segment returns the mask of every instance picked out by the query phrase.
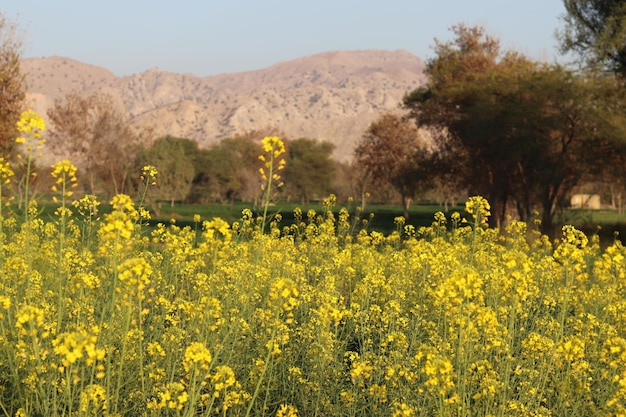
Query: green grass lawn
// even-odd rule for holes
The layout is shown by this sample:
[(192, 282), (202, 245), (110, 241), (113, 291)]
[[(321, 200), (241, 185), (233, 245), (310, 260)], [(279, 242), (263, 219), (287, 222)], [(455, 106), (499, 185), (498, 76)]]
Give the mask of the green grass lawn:
[[(563, 224), (570, 224), (583, 231), (588, 235), (598, 234), (603, 242), (610, 243), (615, 237), (615, 232), (622, 240), (626, 235), (626, 213), (619, 213), (615, 210), (565, 209), (555, 215), (555, 236), (560, 236), (559, 229)], [(168, 204), (164, 204), (159, 208), (160, 216), (155, 216), (150, 223), (155, 224), (159, 222), (168, 224), (173, 218), (179, 226), (193, 225), (193, 216), (197, 214), (201, 216), (202, 220), (209, 220), (215, 217), (219, 217), (231, 223), (240, 219), (243, 209), (251, 209), (255, 215), (262, 215), (262, 209), (250, 203), (236, 202), (232, 204), (211, 204), (201, 205), (179, 204), (172, 207)], [(361, 219), (368, 219), (369, 223), (366, 229), (379, 231), (387, 234), (397, 229), (393, 219), (402, 215), (402, 208), (397, 205), (385, 205), (369, 204), (361, 215)], [(417, 228), (421, 226), (428, 226), (432, 223), (434, 214), (438, 211), (444, 211), (444, 207), (436, 204), (419, 204), (411, 206), (409, 219), (406, 223), (413, 225)], [(298, 207), (302, 209), (305, 220), (307, 210), (312, 209), (321, 214), (324, 209), (321, 203), (314, 202), (305, 207), (295, 202), (280, 202), (270, 207), (269, 213), (280, 213), (283, 219), (281, 224), (288, 225), (294, 221), (293, 214), (294, 209)], [(40, 205), (41, 215), (44, 220), (51, 218), (57, 205), (49, 203)], [(465, 215), (463, 204), (450, 208), (446, 214), (448, 218), (455, 210)], [(103, 203), (99, 208), (101, 214), (110, 211), (110, 207)], [(356, 208), (354, 204), (345, 206), (350, 212), (353, 217), (356, 213)], [(336, 205), (334, 209), (336, 214), (343, 205)]]
[[(176, 205), (172, 207), (163, 205), (160, 209), (161, 216), (154, 221), (167, 222), (173, 217), (179, 225), (193, 224), (193, 215), (198, 214), (204, 219), (211, 219), (215, 217), (220, 217), (229, 222), (235, 221), (241, 218), (242, 209), (249, 208), (257, 215), (263, 214), (261, 208), (256, 208), (251, 204), (237, 202), (231, 206), (227, 204), (195, 205)], [(367, 206), (364, 212), (360, 214), (361, 219), (369, 219), (368, 229), (389, 233), (395, 229), (394, 219), (402, 214), (402, 207), (395, 205), (378, 205), (372, 204)], [(306, 220), (306, 212), (311, 209), (320, 214), (324, 209), (321, 203), (312, 203), (305, 207), (297, 203), (281, 202), (275, 205), (270, 206), (269, 213), (280, 213), (283, 219), (281, 223), (285, 225), (291, 224), (294, 220), (293, 213), (295, 208), (301, 208)], [(438, 205), (414, 205), (410, 210), (409, 219), (407, 223), (416, 226), (427, 226), (432, 223), (434, 214), (438, 211), (443, 211), (443, 207)], [(356, 208), (354, 204), (345, 206), (350, 212), (353, 217), (356, 213)], [(462, 211), (464, 206), (453, 207), (449, 212)], [(342, 206), (338, 204), (333, 210), (336, 214)]]
[(570, 224), (585, 232), (588, 235), (598, 234), (603, 242), (610, 243), (615, 239), (616, 234), (623, 241), (626, 237), (626, 212), (620, 213), (616, 210), (604, 209), (599, 210), (579, 209), (568, 209), (558, 213), (555, 217), (555, 224), (559, 225)]

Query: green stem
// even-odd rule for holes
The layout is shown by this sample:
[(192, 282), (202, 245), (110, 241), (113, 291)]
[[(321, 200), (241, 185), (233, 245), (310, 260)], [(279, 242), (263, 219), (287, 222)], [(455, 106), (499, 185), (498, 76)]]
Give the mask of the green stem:
[[(272, 348), (271, 350), (271, 346), (268, 350), (265, 360), (264, 366), (258, 381), (257, 382), (253, 396), (250, 401), (250, 403), (247, 409), (245, 416), (248, 417), (250, 414), (255, 401), (258, 396), (262, 382), (263, 382), (264, 376), (269, 366), (271, 358)], [(275, 336), (276, 330), (274, 329), (272, 333), (271, 339), (273, 341)]]
[(267, 213), (270, 200), (272, 180), (273, 174), (274, 156), (273, 147), (272, 149), (270, 159), (268, 178), (267, 181), (268, 181), (267, 186), (264, 204), (263, 220), (261, 234), (264, 234), (265, 227), (266, 225)]
[(59, 268), (59, 278), (58, 285), (59, 283), (58, 294), (57, 319), (57, 332), (60, 332), (64, 305), (63, 301), (65, 284), (63, 277), (65, 276), (65, 272), (63, 269), (63, 261), (64, 241), (66, 225), (65, 220), (66, 211), (65, 213), (66, 202), (65, 197), (66, 189), (65, 172), (63, 174), (61, 205), (61, 224), (59, 238), (59, 252), (58, 256)]

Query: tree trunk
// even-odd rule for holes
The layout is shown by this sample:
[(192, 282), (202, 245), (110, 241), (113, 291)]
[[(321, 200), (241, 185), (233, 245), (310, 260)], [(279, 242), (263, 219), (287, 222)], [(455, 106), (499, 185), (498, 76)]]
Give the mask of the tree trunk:
[(93, 172), (90, 169), (89, 174), (89, 181), (90, 191), (91, 195), (96, 195), (95, 190), (95, 181)]
[(406, 196), (402, 196), (403, 211), (403, 215), (406, 220), (410, 219), (409, 218), (409, 210), (410, 204), (412, 200), (411, 198)]
[(109, 164), (109, 174), (111, 178), (112, 184), (113, 182), (114, 194), (116, 195), (120, 193), (119, 191), (118, 184), (118, 183), (115, 176), (114, 168), (112, 164)]

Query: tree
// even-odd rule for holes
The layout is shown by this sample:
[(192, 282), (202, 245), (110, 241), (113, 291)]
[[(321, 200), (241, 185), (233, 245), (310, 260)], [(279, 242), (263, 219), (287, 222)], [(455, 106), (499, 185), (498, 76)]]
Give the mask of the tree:
[(49, 134), (50, 141), (54, 144), (55, 151), (64, 155), (68, 155), (78, 167), (84, 170), (89, 183), (89, 193), (95, 194), (98, 179), (115, 194), (123, 192), (128, 182), (128, 176), (134, 160), (134, 149), (141, 140), (141, 136), (148, 133), (135, 133), (130, 126), (127, 113), (122, 104), (116, 101), (112, 95), (105, 93), (96, 93), (87, 97), (74, 93), (66, 95), (64, 101), (57, 100), (47, 114), (52, 124)]
[(562, 52), (575, 52), (589, 64), (593, 66), (599, 65), (622, 76), (626, 76), (626, 2), (619, 0), (563, 0), (567, 13), (564, 17), (565, 29), (559, 33)]
[[(486, 197), (490, 200), (496, 224), (505, 221), (509, 206), (513, 205), (522, 220), (529, 220), (534, 210), (541, 210), (544, 233), (552, 232), (552, 218), (557, 207), (580, 182), (605, 175), (610, 155), (618, 150), (624, 131), (614, 122), (617, 107), (623, 102), (616, 91), (614, 80), (607, 78), (581, 77), (559, 66), (535, 63), (513, 52), (501, 53), (492, 39), (486, 37), (483, 30), (455, 27), (456, 40), (437, 46), (438, 56), (428, 65), (428, 72), (433, 75), (428, 85), (405, 97), (404, 102), (420, 125), (425, 124), (447, 134), (437, 136), (447, 151), (448, 166), (456, 164), (469, 191)], [(482, 65), (467, 65), (478, 62)]]
[(285, 191), (289, 194), (301, 199), (303, 205), (307, 205), (313, 196), (324, 196), (331, 192), (336, 169), (336, 163), (331, 157), (334, 150), (334, 144), (325, 141), (321, 142), (307, 138), (300, 138), (286, 142), (286, 165), (284, 171)]
[(376, 184), (383, 185), (388, 184), (400, 194), (405, 218), (408, 218), (410, 202), (417, 192), (424, 188), (429, 179), (424, 168), (429, 156), (429, 152), (418, 128), (407, 118), (394, 114), (389, 113), (383, 115), (369, 126), (363, 137), (355, 150), (356, 161)]
[(16, 25), (8, 20), (1, 12), (0, 15), (0, 153), (7, 154), (11, 151), (14, 141), (17, 136), (16, 125), (24, 108), (24, 103), (26, 87), (25, 78), (20, 71), (21, 43), (18, 39)]
[(137, 159), (138, 165), (151, 165), (155, 166), (158, 172), (156, 183), (156, 188), (154, 193), (157, 199), (168, 201), (172, 207), (176, 201), (182, 201), (186, 199), (190, 192), (195, 173), (193, 162), (193, 155), (197, 150), (197, 143), (189, 139), (178, 138), (170, 136), (166, 136), (158, 139), (148, 148), (140, 148)]
[(235, 164), (232, 171), (235, 178), (230, 184), (237, 184), (237, 188), (230, 188), (231, 198), (231, 204), (237, 198), (247, 201), (253, 201), (255, 205), (259, 196), (261, 181), (258, 170), (262, 164), (258, 157), (262, 154), (261, 141), (267, 135), (274, 136), (273, 130), (265, 133), (258, 131), (254, 131), (247, 134), (224, 139), (220, 141), (219, 147), (227, 153), (232, 155), (230, 160)]
[(207, 149), (201, 150), (194, 159), (196, 168), (196, 174), (193, 180), (192, 189), (190, 195), (190, 201), (206, 203), (212, 201), (222, 201), (226, 200), (234, 204), (234, 200), (238, 195), (241, 188), (240, 175), (239, 171), (241, 170), (240, 160), (232, 150), (219, 145), (215, 145)]
[(196, 172), (190, 197), (193, 202), (206, 202), (214, 200), (229, 201), (232, 205), (236, 199), (251, 201), (257, 197), (260, 189), (258, 170), (260, 163), (258, 159), (261, 149), (258, 142), (248, 136), (238, 136), (224, 139), (210, 147), (199, 152), (194, 159), (194, 164), (196, 168)]

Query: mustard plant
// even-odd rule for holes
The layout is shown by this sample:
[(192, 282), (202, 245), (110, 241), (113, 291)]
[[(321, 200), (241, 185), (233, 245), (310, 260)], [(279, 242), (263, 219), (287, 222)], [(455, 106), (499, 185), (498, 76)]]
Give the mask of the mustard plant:
[[(242, 416), (436, 416), (623, 415), (626, 411), (626, 248), (617, 240), (607, 248), (572, 227), (563, 228), (563, 238), (553, 243), (516, 221), (501, 231), (490, 228), (485, 222), (489, 211), (486, 200), (474, 198), (467, 205), (472, 225), (463, 225), (460, 214), (437, 213), (431, 226), (416, 230), (397, 218), (397, 229), (389, 235), (363, 229), (351, 236), (348, 209), (332, 212), (336, 201), (330, 195), (322, 213), (295, 211), (299, 224), (281, 232), (277, 217), (262, 220), (269, 228), (264, 235), (248, 209), (233, 226), (222, 219), (194, 219), (195, 226), (159, 225), (148, 230), (132, 198), (119, 194), (111, 200), (112, 213), (96, 216), (97, 200), (90, 195), (71, 206), (84, 220), (79, 228), (63, 209), (49, 223), (32, 215), (28, 227), (5, 235), (0, 246), (0, 416)], [(71, 188), (69, 165), (58, 165), (56, 196), (63, 197), (63, 182)], [(8, 223), (15, 213), (3, 213)]]
[(28, 223), (28, 219), (30, 204), (30, 184), (35, 175), (32, 171), (34, 161), (37, 157), (41, 156), (40, 152), (45, 142), (42, 133), (45, 129), (45, 122), (37, 113), (30, 109), (21, 113), (20, 119), (17, 124), (17, 129), (21, 136), (16, 139), (16, 143), (22, 147), (22, 153), (18, 153), (18, 157), (25, 165), (25, 175), (23, 179), (23, 185), (24, 189), (22, 202), (24, 209), (24, 217), (25, 223)]
[(262, 146), (263, 154), (259, 155), (259, 160), (264, 164), (259, 170), (262, 179), (261, 189), (263, 192), (263, 212), (261, 230), (263, 234), (268, 220), (267, 216), (268, 208), (272, 199), (272, 186), (279, 188), (283, 185), (279, 171), (283, 170), (285, 166), (285, 160), (282, 156), (285, 152), (285, 147), (283, 141), (276, 136), (262, 138)]

